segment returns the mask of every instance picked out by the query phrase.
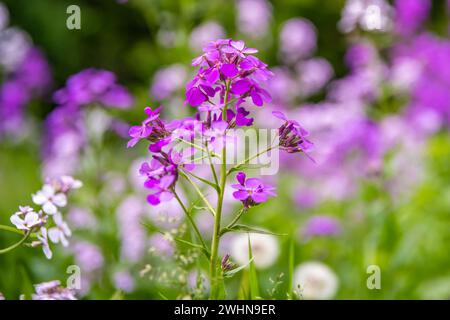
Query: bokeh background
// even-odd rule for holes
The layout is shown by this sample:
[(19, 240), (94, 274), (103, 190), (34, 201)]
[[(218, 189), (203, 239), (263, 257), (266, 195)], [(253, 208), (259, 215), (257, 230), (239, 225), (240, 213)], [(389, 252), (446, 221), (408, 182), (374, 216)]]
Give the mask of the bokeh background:
[[(278, 187), (278, 197), (255, 209), (243, 219), (250, 224), (288, 235), (254, 239), (260, 245), (255, 254), (262, 297), (286, 299), (290, 242), (294, 243), (295, 265), (317, 260), (329, 267), (325, 271), (313, 264), (311, 274), (318, 273), (318, 289), (304, 298), (369, 299), (450, 299), (450, 137), (448, 129), (450, 118), (450, 3), (445, 1), (323, 0), (246, 0), (226, 1), (156, 0), (104, 1), (1, 0), (0, 12), (0, 224), (9, 225), (9, 218), (20, 205), (30, 204), (30, 194), (39, 189), (45, 176), (69, 172), (84, 182), (84, 188), (74, 195), (65, 214), (73, 233), (69, 247), (54, 246), (54, 257), (48, 261), (40, 250), (25, 247), (0, 257), (0, 290), (9, 300), (33, 292), (33, 284), (56, 279), (64, 282), (67, 277), (66, 268), (73, 264), (81, 266), (83, 282), (79, 297), (89, 299), (129, 298), (146, 299), (201, 297), (207, 289), (198, 290), (199, 270), (207, 270), (197, 253), (177, 246), (166, 236), (154, 231), (186, 228), (180, 209), (173, 202), (154, 209), (145, 203), (145, 193), (137, 176), (138, 160), (146, 155), (145, 147), (126, 150), (126, 133), (129, 125), (140, 122), (144, 107), (163, 105), (166, 118), (174, 118), (193, 114), (193, 108), (184, 105), (184, 85), (195, 70), (189, 64), (208, 40), (225, 37), (240, 39), (259, 50), (258, 55), (276, 74), (267, 87), (274, 99), (255, 119), (260, 126), (272, 127), (266, 115), (275, 108), (284, 110), (311, 131), (316, 164), (301, 156), (282, 160), (283, 171), (266, 179)], [(97, 104), (83, 108), (83, 114), (74, 116), (74, 136), (54, 147), (56, 131), (51, 119), (60, 106), (53, 92), (65, 86), (69, 77), (89, 67), (113, 71), (119, 84), (127, 88), (134, 101), (116, 109)], [(242, 259), (242, 240), (231, 237), (223, 240), (222, 254), (229, 252), (238, 264)], [(67, 30), (67, 7), (73, 3), (81, 7), (81, 30)], [(369, 290), (366, 285), (369, 265), (378, 265), (381, 271), (381, 289)], [(211, 229), (211, 218), (199, 209), (195, 216), (206, 237)], [(241, 279), (240, 274), (227, 282), (231, 298), (237, 298)], [(0, 233), (0, 248), (17, 240), (17, 235)], [(226, 203), (226, 212), (230, 215), (237, 206), (231, 200)], [(328, 296), (321, 296), (322, 286), (332, 291)]]

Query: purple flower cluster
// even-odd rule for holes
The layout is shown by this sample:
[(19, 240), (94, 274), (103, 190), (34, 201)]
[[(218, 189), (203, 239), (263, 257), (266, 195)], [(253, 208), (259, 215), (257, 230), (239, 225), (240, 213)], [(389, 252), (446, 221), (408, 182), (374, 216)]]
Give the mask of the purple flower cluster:
[(65, 174), (72, 174), (76, 171), (79, 160), (79, 155), (87, 142), (86, 132), (87, 128), (85, 117), (85, 112), (83, 107), (89, 105), (100, 105), (108, 107), (121, 109), (130, 107), (133, 103), (133, 98), (126, 88), (116, 83), (116, 76), (110, 71), (94, 69), (86, 69), (70, 77), (67, 81), (65, 87), (55, 92), (54, 97), (57, 106), (48, 116), (45, 122), (45, 129), (43, 143), (44, 170), (44, 175), (49, 176), (55, 176)]
[(230, 39), (222, 39), (210, 43), (204, 47), (204, 54), (194, 59), (192, 65), (200, 67), (196, 75), (186, 86), (186, 102), (193, 106), (199, 106), (205, 103), (210, 104), (212, 99), (218, 94), (220, 98), (220, 104), (223, 105), (227, 88), (231, 88), (229, 98), (237, 100), (236, 107), (239, 107), (247, 98), (251, 98), (254, 105), (258, 106), (262, 106), (264, 102), (270, 102), (271, 98), (267, 91), (261, 87), (261, 83), (267, 80), (272, 76), (272, 72), (267, 69), (267, 65), (251, 54), (258, 53), (256, 49), (246, 47), (244, 41), (234, 41)]
[[(246, 47), (244, 41), (234, 41), (230, 39), (222, 39), (208, 43), (203, 49), (204, 53), (193, 60), (193, 65), (199, 67), (194, 77), (186, 86), (186, 99), (185, 103), (197, 107), (196, 117), (168, 122), (161, 119), (161, 109), (144, 108), (147, 117), (140, 125), (130, 127), (128, 147), (133, 147), (141, 140), (148, 140), (149, 150), (153, 155), (151, 160), (142, 164), (139, 172), (146, 177), (145, 187), (150, 190), (147, 200), (152, 206), (172, 200), (174, 196), (174, 189), (181, 170), (190, 171), (196, 169), (191, 160), (199, 153), (198, 146), (191, 142), (200, 137), (201, 143), (200, 149), (214, 154), (221, 151), (224, 146), (233, 143), (234, 139), (228, 134), (229, 130), (237, 126), (252, 126), (253, 118), (249, 117), (250, 112), (243, 106), (251, 104), (260, 107), (266, 102), (271, 102), (271, 96), (262, 86), (273, 74), (268, 70), (267, 65), (253, 55), (258, 50)], [(279, 143), (280, 148), (289, 152), (309, 152), (311, 144), (306, 138), (307, 132), (296, 122), (283, 118), (285, 122), (280, 128), (281, 137)], [(254, 197), (245, 200), (242, 193), (239, 199), (249, 206), (266, 200), (268, 195), (272, 195), (271, 187), (266, 188), (261, 184)], [(181, 141), (188, 142), (189, 147), (179, 151), (174, 147)], [(257, 180), (250, 180), (251, 183)]]
[(38, 48), (30, 48), (25, 56), (23, 60), (12, 73), (8, 74), (5, 81), (0, 87), (0, 136), (8, 134), (20, 135), (24, 133), (24, 109), (34, 96), (43, 94), (48, 87), (51, 81), (50, 70), (46, 60), (44, 56)]

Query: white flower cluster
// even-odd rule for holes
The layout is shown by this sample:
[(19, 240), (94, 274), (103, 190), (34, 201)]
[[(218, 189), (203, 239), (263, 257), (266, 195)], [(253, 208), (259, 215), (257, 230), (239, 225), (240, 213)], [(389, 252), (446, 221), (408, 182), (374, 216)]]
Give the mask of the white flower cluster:
[[(59, 209), (67, 205), (67, 195), (71, 190), (80, 188), (83, 184), (70, 176), (62, 176), (57, 179), (50, 179), (43, 185), (42, 189), (32, 196), (33, 203), (42, 207), (36, 212), (31, 206), (19, 206), (19, 211), (12, 215), (10, 218), (11, 223), (15, 225), (17, 229), (22, 230), (28, 233), (36, 233), (37, 239), (30, 244), (34, 247), (42, 246), (45, 256), (50, 260), (52, 256), (48, 240), (54, 243), (60, 243), (64, 246), (68, 245), (67, 237), (71, 237), (71, 231), (63, 219)], [(48, 230), (47, 228), (50, 223), (49, 216), (53, 221), (52, 225)]]

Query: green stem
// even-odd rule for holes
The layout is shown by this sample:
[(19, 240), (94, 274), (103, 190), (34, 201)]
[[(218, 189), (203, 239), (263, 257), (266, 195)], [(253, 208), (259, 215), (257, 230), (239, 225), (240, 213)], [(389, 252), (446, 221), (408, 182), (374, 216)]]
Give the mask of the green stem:
[[(225, 142), (222, 150), (221, 171), (219, 187), (220, 193), (219, 191), (217, 206), (214, 224), (214, 229), (212, 239), (211, 249), (210, 270), (210, 276), (211, 286), (210, 299), (217, 299), (219, 291), (219, 280), (217, 274), (218, 265), (217, 264), (218, 254), (218, 250), (220, 238), (221, 216), (222, 211), (224, 194), (226, 185), (227, 172), (226, 159), (226, 144)], [(230, 86), (230, 82), (227, 82), (224, 100), (224, 107), (222, 111), (222, 115), (223, 121), (227, 121), (227, 113), (228, 99)]]
[[(23, 235), (24, 235), (24, 232), (15, 228), (15, 227), (8, 226), (6, 225), (1, 225), (0, 223), (0, 230), (8, 231), (9, 232), (18, 234)], [(34, 234), (30, 234), (30, 237), (35, 238), (36, 238), (36, 235)]]
[(194, 231), (202, 246), (204, 250), (208, 253), (207, 247), (201, 234), (195, 222), (187, 209), (180, 198), (179, 197), (177, 193), (173, 190), (174, 195), (176, 199), (182, 208), (184, 212), (194, 229)]
[(192, 180), (188, 175), (181, 171), (179, 171), (179, 174), (185, 178), (194, 188), (195, 190), (201, 198), (206, 205), (210, 211), (215, 217), (216, 213), (214, 209), (205, 196), (195, 183)]
[(249, 157), (232, 168), (227, 172), (227, 176), (232, 173), (232, 171), (242, 165), (246, 164), (252, 160), (259, 157), (260, 156), (270, 151), (276, 147), (271, 146), (265, 150), (258, 153), (250, 157)]
[(21, 240), (14, 244), (6, 248), (2, 249), (0, 249), (0, 254), (4, 254), (18, 247), (26, 241), (30, 235), (31, 234), (29, 230), (23, 237)]
[(215, 168), (213, 163), (212, 160), (210, 152), (208, 152), (208, 158), (210, 166), (214, 179), (216, 185), (219, 185), (219, 183)]
[(245, 207), (241, 209), (235, 217), (225, 228), (226, 229), (230, 229), (238, 222), (241, 217), (243, 213), (247, 211), (247, 207), (246, 209)]

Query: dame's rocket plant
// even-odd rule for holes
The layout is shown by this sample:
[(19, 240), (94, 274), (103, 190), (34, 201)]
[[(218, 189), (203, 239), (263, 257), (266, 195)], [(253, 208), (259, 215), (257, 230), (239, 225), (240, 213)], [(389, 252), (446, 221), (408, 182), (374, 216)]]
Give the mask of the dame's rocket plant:
[[(157, 205), (175, 198), (181, 206), (193, 228), (202, 249), (209, 261), (210, 293), (210, 299), (220, 298), (221, 279), (230, 269), (230, 263), (222, 263), (218, 256), (218, 249), (221, 236), (226, 232), (239, 231), (236, 224), (242, 216), (252, 207), (265, 202), (271, 197), (276, 196), (275, 188), (266, 184), (260, 178), (248, 177), (242, 170), (236, 174), (236, 184), (232, 184), (234, 199), (242, 203), (242, 207), (228, 226), (222, 227), (222, 215), (225, 191), (227, 187), (227, 179), (233, 172), (241, 170), (249, 160), (271, 150), (280, 149), (289, 153), (307, 153), (312, 149), (312, 143), (307, 140), (308, 132), (295, 121), (287, 119), (285, 115), (277, 111), (272, 114), (281, 121), (278, 140), (265, 151), (248, 158), (242, 163), (230, 167), (227, 163), (227, 147), (232, 147), (233, 141), (230, 132), (235, 127), (252, 127), (253, 121), (248, 106), (262, 107), (266, 103), (271, 101), (271, 96), (264, 88), (264, 83), (273, 76), (266, 64), (253, 55), (259, 50), (247, 47), (243, 41), (235, 41), (231, 39), (221, 39), (208, 43), (203, 49), (203, 54), (192, 61), (192, 65), (198, 68), (192, 80), (187, 83), (185, 105), (196, 107), (197, 111), (194, 117), (171, 121), (164, 120), (161, 116), (161, 108), (144, 108), (147, 118), (139, 125), (130, 128), (128, 147), (133, 147), (141, 140), (148, 140), (151, 160), (141, 165), (140, 173), (146, 177), (145, 186), (149, 191), (147, 200), (150, 205)], [(207, 246), (192, 216), (192, 212), (179, 196), (178, 182), (182, 178), (192, 186), (214, 218), (214, 224), (211, 245)], [(195, 164), (197, 159), (205, 159), (211, 170), (212, 182), (195, 174)], [(211, 204), (196, 183), (201, 183), (218, 193), (217, 203)], [(220, 163), (220, 169), (216, 168), (215, 163)]]

